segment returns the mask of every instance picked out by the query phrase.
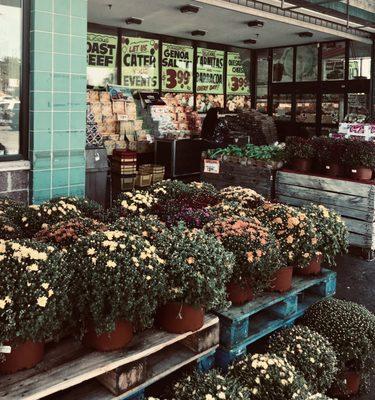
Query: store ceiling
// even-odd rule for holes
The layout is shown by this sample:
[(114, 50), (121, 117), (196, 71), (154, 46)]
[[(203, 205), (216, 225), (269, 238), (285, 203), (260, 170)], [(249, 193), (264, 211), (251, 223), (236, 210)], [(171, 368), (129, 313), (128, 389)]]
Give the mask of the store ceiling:
[[(199, 29), (207, 31), (207, 35), (201, 39), (210, 42), (242, 47), (259, 48), (332, 40), (340, 37), (308, 29), (314, 34), (312, 38), (301, 38), (296, 34), (307, 29), (258, 17), (253, 18), (247, 14), (242, 13), (210, 5), (203, 4), (197, 1), (179, 0), (88, 0), (88, 18), (89, 22), (116, 27), (120, 27), (190, 39), (194, 39), (191, 35), (191, 31)], [(182, 14), (178, 8), (187, 4), (193, 4), (202, 7), (197, 15)], [(260, 19), (264, 21), (264, 28), (249, 28), (246, 23), (253, 19)], [(144, 19), (142, 25), (126, 25), (124, 19), (134, 17)], [(248, 39), (257, 39), (257, 45), (246, 45), (242, 42)], [(107, 5), (112, 4), (111, 10)]]

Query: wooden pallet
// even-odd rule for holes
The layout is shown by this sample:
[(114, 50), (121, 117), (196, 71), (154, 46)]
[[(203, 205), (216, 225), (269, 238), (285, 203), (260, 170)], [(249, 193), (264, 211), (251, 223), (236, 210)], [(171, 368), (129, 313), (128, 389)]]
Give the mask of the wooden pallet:
[(203, 181), (212, 184), (218, 189), (222, 189), (229, 186), (240, 186), (253, 189), (268, 199), (274, 199), (274, 180), (276, 171), (273, 168), (265, 166), (245, 165), (238, 163), (226, 161), (220, 161), (220, 173), (218, 174), (202, 172), (201, 179)]
[(348, 180), (338, 179), (314, 175), (309, 175), (283, 170), (276, 173), (276, 199), (281, 202), (295, 206), (301, 206), (310, 203), (321, 204), (338, 212), (342, 217), (348, 228), (350, 245), (359, 247), (370, 251), (375, 249), (375, 182), (365, 183)]
[(274, 293), (265, 293), (252, 301), (242, 306), (235, 306), (226, 311), (217, 313), (220, 320), (220, 346), (216, 355), (216, 361), (218, 366), (225, 370), (232, 361), (245, 354), (249, 345), (271, 333), (281, 328), (293, 324), (296, 319), (302, 316), (308, 307), (323, 298), (334, 295), (336, 291), (336, 273), (329, 270), (323, 270), (322, 274), (317, 277), (305, 277), (295, 276), (293, 279), (293, 286), (292, 290), (282, 295)]
[[(73, 394), (66, 398), (79, 400), (81, 391), (80, 384), (99, 377), (104, 382), (103, 375), (115, 378), (114, 383), (118, 383), (117, 377), (121, 378), (124, 386), (130, 388), (121, 398), (129, 398), (157, 380), (193, 361), (198, 360), (202, 368), (207, 368), (213, 364), (213, 352), (217, 346), (219, 339), (219, 318), (209, 314), (205, 318), (204, 325), (199, 331), (176, 335), (153, 329), (148, 330), (136, 336), (130, 347), (121, 351), (102, 353), (89, 350), (73, 339), (68, 338), (56, 345), (50, 344), (44, 360), (33, 369), (20, 372), (12, 375), (0, 377), (0, 399), (15, 400), (35, 400), (47, 397), (70, 388), (77, 387), (77, 396)], [(144, 361), (147, 366), (147, 375), (132, 373), (136, 364)], [(105, 399), (111, 399), (116, 398), (108, 390), (101, 387), (101, 393), (107, 393)], [(60, 392), (58, 398), (65, 394)]]

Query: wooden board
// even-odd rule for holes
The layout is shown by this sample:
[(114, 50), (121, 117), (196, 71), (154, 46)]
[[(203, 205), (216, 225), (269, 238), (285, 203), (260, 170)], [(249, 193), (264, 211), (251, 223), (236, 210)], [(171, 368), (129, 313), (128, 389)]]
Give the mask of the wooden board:
[(198, 354), (177, 343), (161, 352), (150, 357), (150, 377), (146, 382), (122, 395), (114, 396), (99, 384), (94, 381), (88, 381), (72, 389), (66, 391), (62, 393), (58, 393), (50, 397), (50, 400), (118, 400), (127, 398), (141, 390), (146, 388), (156, 382), (187, 365), (197, 360), (215, 352), (217, 345), (211, 348), (202, 353)]
[[(179, 335), (171, 334), (154, 329), (150, 329), (136, 336), (130, 347), (121, 351), (106, 353), (94, 352), (85, 348), (78, 342), (71, 339), (66, 339), (57, 345), (48, 350), (44, 360), (35, 368), (12, 375), (0, 377), (0, 397), (9, 400), (36, 400), (76, 385), (124, 365), (133, 362), (157, 352), (182, 340), (193, 334), (193, 332)], [(218, 323), (218, 318), (209, 314), (205, 318), (204, 325), (200, 331), (204, 330)]]

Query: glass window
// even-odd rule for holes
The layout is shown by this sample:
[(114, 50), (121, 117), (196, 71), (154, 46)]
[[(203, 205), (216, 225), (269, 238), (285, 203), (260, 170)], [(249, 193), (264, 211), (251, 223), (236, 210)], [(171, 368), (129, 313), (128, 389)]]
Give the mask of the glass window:
[(314, 45), (300, 46), (297, 47), (296, 62), (296, 81), (312, 81), (317, 80), (318, 68), (318, 47), (315, 43)]
[(293, 49), (291, 46), (286, 48), (278, 48), (273, 50), (273, 82), (293, 82)]
[(358, 42), (350, 42), (349, 55), (349, 79), (371, 79), (371, 45), (366, 44)]
[(368, 96), (366, 93), (348, 93), (348, 109), (349, 119), (351, 119), (351, 115), (356, 119), (359, 117), (365, 117), (369, 115), (369, 111)]
[(268, 50), (260, 50), (262, 51), (257, 51), (257, 72), (256, 83), (258, 84), (262, 84), (267, 85), (268, 83), (268, 73), (269, 69), (268, 56)]
[(21, 83), (22, 31), (22, 17), (21, 0), (0, 0), (0, 157), (6, 155), (15, 155), (20, 153), (19, 140), (20, 134), (19, 129), (20, 107)]
[(256, 88), (256, 96), (257, 94), (256, 103), (256, 110), (257, 110), (262, 113), (267, 114), (268, 114), (268, 86), (266, 85), (258, 85)]
[(275, 119), (280, 120), (288, 121), (291, 120), (292, 104), (292, 96), (289, 94), (278, 94), (273, 96), (273, 115)]
[(250, 96), (230, 95), (227, 96), (227, 101), (226, 108), (231, 112), (242, 110), (247, 110), (251, 108), (251, 100)]
[(196, 101), (196, 110), (200, 113), (206, 113), (209, 109), (214, 108), (223, 108), (224, 106), (224, 95), (204, 94), (197, 94)]
[(307, 123), (316, 123), (316, 94), (303, 94), (301, 95), (297, 95), (296, 102), (296, 122)]
[(329, 43), (322, 44), (322, 72), (324, 81), (341, 80), (345, 78), (345, 42), (333, 42)]
[(321, 119), (322, 124), (332, 125), (336, 125), (343, 120), (344, 116), (344, 94), (323, 94), (322, 101), (322, 121)]

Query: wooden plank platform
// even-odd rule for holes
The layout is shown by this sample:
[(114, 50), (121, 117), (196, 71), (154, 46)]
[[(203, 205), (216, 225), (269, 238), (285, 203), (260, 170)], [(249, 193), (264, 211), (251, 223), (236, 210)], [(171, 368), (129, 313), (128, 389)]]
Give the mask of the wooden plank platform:
[(151, 329), (135, 336), (134, 340), (128, 348), (121, 351), (105, 353), (96, 352), (83, 347), (81, 343), (69, 338), (56, 345), (49, 344), (44, 360), (34, 368), (11, 375), (0, 376), (0, 399), (15, 400), (23, 399), (28, 400), (35, 400), (43, 398), (55, 393), (69, 388), (123, 366), (150, 356), (162, 350), (179, 342), (183, 345), (184, 339), (209, 329), (218, 324), (218, 319), (215, 315), (206, 314), (204, 325), (198, 332), (191, 332), (179, 335), (171, 334), (155, 329)]
[(341, 215), (347, 226), (349, 231), (349, 241), (350, 245), (357, 246), (370, 251), (375, 249), (375, 182), (370, 182), (366, 183), (343, 179), (337, 179), (323, 176), (309, 175), (286, 170), (277, 171), (275, 193), (277, 201), (295, 206), (301, 206), (311, 203), (321, 204), (336, 211)]
[(323, 270), (321, 275), (316, 277), (305, 277), (295, 276), (293, 279), (293, 286), (292, 290), (281, 295), (276, 293), (265, 293), (252, 301), (242, 306), (235, 306), (226, 311), (217, 313), (220, 320), (220, 347), (217, 353), (217, 364), (224, 369), (236, 358), (246, 353), (247, 346), (253, 343), (276, 330), (291, 324), (304, 313), (306, 309), (320, 299), (334, 295), (336, 291), (336, 273), (329, 270)]

